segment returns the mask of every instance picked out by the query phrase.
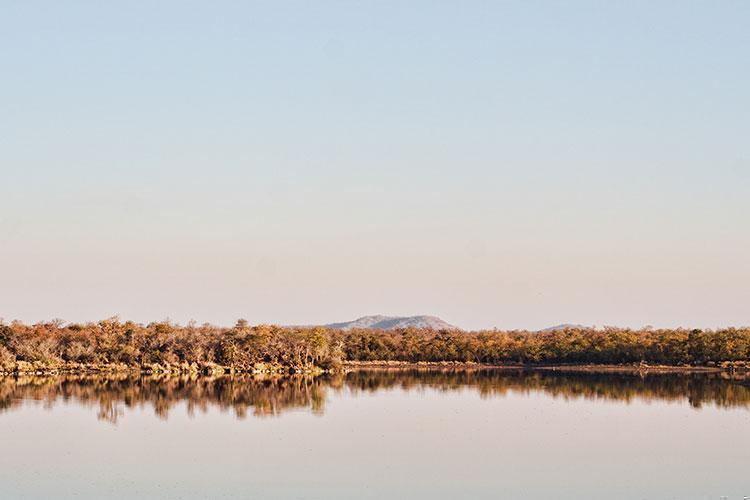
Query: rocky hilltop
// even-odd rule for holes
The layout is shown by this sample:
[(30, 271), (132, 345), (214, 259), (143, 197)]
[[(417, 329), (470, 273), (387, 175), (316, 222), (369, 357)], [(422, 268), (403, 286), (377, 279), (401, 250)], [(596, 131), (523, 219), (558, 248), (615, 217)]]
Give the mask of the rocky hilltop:
[(415, 328), (444, 329), (456, 330), (458, 328), (450, 324), (435, 316), (424, 316), (426, 315), (401, 317), (377, 315), (365, 316), (352, 321), (327, 324), (326, 328), (346, 330), (363, 328), (368, 329), (393, 330), (395, 329), (411, 327)]

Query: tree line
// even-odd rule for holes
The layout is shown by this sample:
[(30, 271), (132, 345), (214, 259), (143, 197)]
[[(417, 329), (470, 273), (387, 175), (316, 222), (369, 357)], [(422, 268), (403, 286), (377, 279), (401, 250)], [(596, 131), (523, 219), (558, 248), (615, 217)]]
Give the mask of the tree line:
[(246, 320), (240, 320), (231, 328), (192, 324), (181, 326), (168, 321), (142, 324), (111, 318), (95, 323), (71, 324), (55, 321), (27, 325), (20, 322), (0, 323), (0, 371), (12, 371), (21, 364), (28, 363), (35, 367), (61, 367), (69, 364), (186, 367), (228, 367), (238, 371), (261, 370), (270, 367), (333, 369), (347, 361), (468, 362), (488, 364), (631, 364), (711, 366), (726, 363), (742, 364), (750, 361), (750, 328), (728, 328), (715, 330), (685, 329), (569, 328), (557, 331), (541, 332), (488, 330), (472, 332), (408, 328), (393, 331), (361, 330), (341, 331), (320, 327), (304, 328), (263, 325), (250, 326)]

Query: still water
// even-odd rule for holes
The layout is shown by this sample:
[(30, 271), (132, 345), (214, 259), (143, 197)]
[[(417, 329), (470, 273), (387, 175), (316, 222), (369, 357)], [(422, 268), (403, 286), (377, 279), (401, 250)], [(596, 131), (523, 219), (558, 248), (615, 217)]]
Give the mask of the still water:
[(342, 376), (267, 378), (244, 376), (211, 378), (95, 377), (0, 378), (0, 498), (119, 498), (428, 499), (565, 498), (742, 499), (750, 494), (750, 380), (718, 374), (661, 374), (657, 375), (533, 372), (498, 370), (443, 371), (359, 371)]

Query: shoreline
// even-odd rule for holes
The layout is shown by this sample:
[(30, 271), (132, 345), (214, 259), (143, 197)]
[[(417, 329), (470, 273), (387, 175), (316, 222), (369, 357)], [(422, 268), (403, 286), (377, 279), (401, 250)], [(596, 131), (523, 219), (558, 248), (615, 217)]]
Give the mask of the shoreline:
[(336, 369), (324, 369), (316, 366), (294, 367), (271, 364), (257, 364), (251, 367), (237, 367), (212, 364), (199, 365), (194, 363), (133, 365), (111, 363), (93, 364), (68, 363), (55, 366), (20, 361), (10, 370), (0, 370), (0, 376), (27, 376), (141, 374), (148, 375), (188, 375), (207, 376), (240, 374), (289, 376), (290, 375), (320, 375), (328, 373), (345, 373), (370, 370), (387, 371), (416, 370), (503, 370), (583, 373), (644, 374), (691, 373), (749, 373), (750, 367), (745, 363), (725, 363), (720, 366), (684, 366), (635, 364), (629, 365), (597, 364), (584, 363), (580, 364), (488, 364), (473, 362), (439, 361), (431, 362), (383, 361), (345, 361)]
[(593, 364), (588, 363), (576, 364), (487, 364), (472, 362), (413, 362), (391, 361), (349, 361), (342, 364), (345, 369), (358, 370), (376, 369), (381, 370), (434, 369), (489, 369), (538, 371), (624, 373), (716, 373), (745, 372), (750, 371), (750, 367), (744, 365), (734, 366), (684, 366), (639, 364), (635, 365)]

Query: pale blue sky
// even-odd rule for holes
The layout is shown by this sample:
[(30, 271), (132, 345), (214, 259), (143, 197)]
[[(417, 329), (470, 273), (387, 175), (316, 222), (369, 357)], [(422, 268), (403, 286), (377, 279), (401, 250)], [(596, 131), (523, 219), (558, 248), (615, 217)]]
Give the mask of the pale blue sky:
[(349, 319), (364, 314), (434, 314), (462, 327), (538, 328), (561, 322), (639, 326), (713, 326), (750, 324), (750, 2), (700, 2), (83, 2), (4, 1), (0, 11), (0, 317), (30, 321), (59, 317), (73, 322), (118, 314), (141, 321), (169, 318), (227, 324), (242, 316), (253, 322), (310, 323)]

